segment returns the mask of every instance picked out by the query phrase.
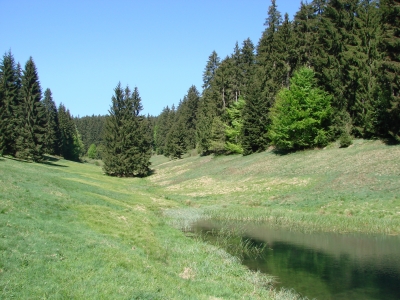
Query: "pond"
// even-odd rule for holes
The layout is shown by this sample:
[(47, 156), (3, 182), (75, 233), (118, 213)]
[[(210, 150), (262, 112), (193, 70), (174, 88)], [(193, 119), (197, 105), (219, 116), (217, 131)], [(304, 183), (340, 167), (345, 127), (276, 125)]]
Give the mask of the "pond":
[[(224, 228), (224, 232), (240, 232), (240, 240), (246, 242), (247, 247), (254, 247), (260, 251), (246, 251), (242, 258), (242, 263), (252, 269), (267, 273), (276, 277), (277, 282), (276, 286), (292, 289), (304, 296), (309, 298), (326, 299), (400, 299), (400, 237), (396, 236), (356, 234), (314, 233), (297, 232), (281, 229), (271, 228), (266, 225), (248, 224), (221, 224), (215, 221), (205, 220), (196, 222), (193, 226), (194, 232), (201, 233), (211, 242), (215, 241), (215, 234), (203, 234), (207, 232), (217, 232)], [(231, 243), (218, 243), (218, 246), (225, 246), (230, 253), (233, 248)]]

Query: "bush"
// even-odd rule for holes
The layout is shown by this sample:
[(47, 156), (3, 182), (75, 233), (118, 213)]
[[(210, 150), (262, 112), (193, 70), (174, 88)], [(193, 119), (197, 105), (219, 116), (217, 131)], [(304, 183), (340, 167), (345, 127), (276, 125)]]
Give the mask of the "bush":
[(340, 148), (344, 148), (349, 147), (352, 143), (352, 139), (349, 133), (345, 132), (340, 136), (339, 140), (340, 146)]

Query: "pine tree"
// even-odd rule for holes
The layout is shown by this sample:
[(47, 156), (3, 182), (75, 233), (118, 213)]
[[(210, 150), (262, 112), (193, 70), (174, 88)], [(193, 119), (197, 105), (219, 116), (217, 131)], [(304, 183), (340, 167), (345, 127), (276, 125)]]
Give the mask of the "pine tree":
[(198, 90), (193, 84), (189, 89), (186, 96), (183, 98), (185, 99), (184, 103), (184, 107), (182, 107), (182, 112), (181, 112), (185, 126), (186, 134), (186, 143), (188, 149), (196, 149), (196, 134), (197, 114), (200, 96)]
[(350, 66), (349, 61), (352, 57), (349, 46), (356, 45), (354, 32), (356, 27), (356, 0), (345, 1), (341, 0), (332, 0), (325, 4), (321, 4), (323, 13), (320, 17), (318, 34), (316, 48), (318, 52), (313, 59), (312, 63), (319, 83), (333, 98), (332, 106), (334, 110), (334, 114), (333, 127), (335, 136), (346, 134), (348, 128), (352, 126), (352, 121), (349, 113), (349, 109), (354, 98), (354, 83), (356, 82), (349, 77), (349, 72)]
[(214, 77), (211, 81), (210, 88), (211, 88), (219, 93), (219, 97), (220, 101), (217, 101), (217, 106), (221, 114), (225, 110), (230, 101), (229, 98), (229, 92), (231, 76), (230, 72), (232, 71), (231, 65), (232, 63), (230, 58), (226, 57), (220, 64), (218, 68), (216, 69)]
[(42, 102), (44, 109), (45, 107), (46, 119), (46, 125), (44, 139), (44, 150), (46, 153), (60, 155), (61, 153), (61, 142), (62, 144), (61, 137), (60, 128), (58, 118), (57, 108), (54, 101), (53, 102), (52, 94), (50, 89), (46, 89), (44, 94), (44, 98)]
[(262, 36), (257, 47), (257, 66), (254, 70), (254, 76), (251, 77), (249, 84), (248, 92), (245, 97), (246, 104), (243, 109), (243, 121), (242, 138), (243, 154), (248, 155), (252, 153), (265, 150), (268, 144), (267, 135), (267, 131), (269, 123), (268, 113), (275, 101), (276, 94), (282, 85), (282, 61), (277, 50), (282, 48), (278, 36), (278, 30), (282, 21), (280, 12), (277, 10), (276, 0), (271, 0), (271, 4), (268, 11), (268, 17), (265, 23), (267, 27)]
[(154, 132), (154, 137), (156, 150), (157, 154), (163, 155), (166, 154), (166, 138), (168, 135), (169, 130), (171, 129), (172, 123), (171, 117), (172, 113), (170, 107), (166, 106), (161, 113), (157, 118), (155, 127)]
[(206, 89), (210, 87), (211, 82), (215, 75), (215, 73), (220, 64), (220, 59), (215, 51), (213, 51), (209, 57), (207, 64), (203, 73), (203, 89)]
[(217, 110), (215, 98), (219, 99), (218, 98), (219, 94), (211, 89), (206, 89), (203, 94), (199, 102), (198, 113), (196, 125), (196, 133), (197, 149), (200, 154), (205, 155), (209, 153), (211, 148), (211, 133), (213, 120), (217, 115)]
[(211, 144), (210, 151), (218, 155), (225, 153), (225, 125), (221, 119), (221, 118), (217, 116), (213, 120), (211, 127)]
[(20, 99), (20, 73), (19, 65), (16, 67), (13, 56), (10, 51), (4, 54), (2, 62), (0, 66), (0, 153), (14, 155), (16, 154), (16, 142), (18, 135), (21, 119), (20, 112), (21, 114)]
[(174, 121), (170, 131), (169, 132), (166, 141), (166, 152), (169, 157), (173, 159), (177, 158), (181, 159), (188, 149), (186, 139), (187, 141), (187, 134), (183, 118), (177, 114)]
[(384, 24), (384, 36), (383, 47), (385, 58), (383, 64), (383, 74), (381, 84), (383, 97), (386, 98), (388, 103), (387, 114), (385, 113), (387, 130), (390, 136), (400, 142), (400, 5), (399, 1), (393, 0), (381, 0), (380, 5), (383, 11), (382, 16), (382, 21)]
[(383, 57), (380, 47), (382, 39), (382, 27), (380, 22), (381, 16), (378, 7), (378, 2), (371, 0), (362, 0), (359, 4), (356, 10), (357, 13), (355, 34), (355, 46), (348, 45), (350, 52), (348, 62), (349, 76), (353, 81), (354, 97), (350, 103), (349, 109), (353, 120), (354, 131), (355, 135), (368, 138), (374, 136), (378, 136), (381, 130), (383, 121), (381, 116), (384, 105), (381, 101), (382, 100), (379, 96), (379, 70)]
[(312, 61), (316, 51), (315, 46), (317, 34), (318, 20), (316, 17), (316, 8), (311, 4), (306, 4), (301, 1), (301, 6), (299, 11), (295, 15), (293, 24), (294, 28), (293, 27), (295, 38), (295, 48), (297, 60), (296, 65), (299, 66), (306, 66), (311, 67)]
[(69, 110), (61, 103), (60, 104), (58, 110), (58, 116), (59, 124), (61, 139), (61, 153), (64, 158), (68, 160), (79, 161), (81, 153), (84, 152), (83, 145), (81, 139)]
[(17, 151), (16, 156), (20, 158), (36, 161), (40, 161), (43, 157), (44, 133), (45, 133), (46, 119), (45, 110), (41, 102), (41, 89), (37, 72), (32, 56), (26, 63), (22, 78), (21, 101), (21, 117), (19, 135), (17, 141)]
[(233, 95), (232, 96), (235, 102), (237, 101), (240, 95), (241, 75), (240, 65), (241, 61), (241, 51), (239, 47), (238, 43), (237, 41), (234, 48), (234, 52), (231, 56), (232, 65), (232, 69), (230, 85), (230, 89)]
[(263, 68), (257, 68), (255, 75), (249, 85), (249, 91), (245, 99), (245, 105), (243, 109), (243, 120), (242, 139), (243, 155), (247, 155), (265, 150), (268, 144), (267, 137), (267, 129), (269, 122), (268, 114), (270, 106), (271, 100), (267, 101), (262, 97), (263, 91), (262, 92), (264, 74), (263, 72)]
[(132, 94), (127, 86), (124, 91), (119, 82), (117, 86), (114, 90), (115, 94), (112, 98), (112, 102), (106, 122), (104, 142), (104, 151), (103, 156), (104, 166), (104, 170), (107, 175), (123, 177), (139, 176), (143, 176), (147, 175), (149, 171), (151, 151), (151, 144), (149, 128), (145, 118), (139, 114), (142, 109), (141, 99), (136, 86)]
[[(242, 47), (240, 51), (239, 62), (239, 67), (240, 77), (239, 88), (240, 92), (238, 96), (242, 95), (244, 98), (247, 93), (249, 87), (249, 83), (254, 72), (255, 60), (255, 53), (254, 55), (255, 48), (253, 43), (249, 38), (242, 42)], [(236, 102), (238, 99), (236, 97)]]

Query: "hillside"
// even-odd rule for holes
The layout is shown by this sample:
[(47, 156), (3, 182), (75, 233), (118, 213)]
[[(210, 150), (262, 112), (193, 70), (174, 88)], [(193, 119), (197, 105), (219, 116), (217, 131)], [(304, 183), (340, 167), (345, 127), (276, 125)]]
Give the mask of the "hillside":
[(396, 234), (400, 234), (400, 146), (387, 146), (380, 141), (355, 140), (350, 148), (339, 148), (336, 143), (325, 149), (302, 151), (286, 154), (276, 154), (272, 150), (248, 156), (192, 157), (181, 160), (167, 161), (160, 157), (154, 158), (153, 165), (156, 171), (149, 179), (154, 184), (160, 187), (160, 195), (186, 205), (189, 209), (169, 212), (183, 220), (195, 218), (200, 214), (204, 217), (210, 217), (226, 220), (261, 221), (276, 226), (283, 226), (301, 230), (315, 230), (345, 232), (362, 232)]
[(120, 178), (106, 177), (98, 166), (51, 159), (42, 164), (22, 162), (0, 157), (0, 294), (2, 299), (18, 298), (75, 299), (257, 299), (294, 299), (292, 294), (271, 289), (272, 278), (248, 271), (237, 259), (199, 239), (187, 237), (173, 226), (181, 228), (198, 218), (214, 218), (222, 220), (261, 221), (271, 225), (289, 227), (294, 230), (314, 230), (343, 232), (400, 233), (400, 146), (387, 146), (378, 141), (356, 140), (351, 148), (341, 149), (334, 145), (327, 149), (304, 151), (283, 155), (269, 151), (249, 156), (194, 156), (171, 161), (161, 156), (153, 156), (153, 174), (147, 178)]

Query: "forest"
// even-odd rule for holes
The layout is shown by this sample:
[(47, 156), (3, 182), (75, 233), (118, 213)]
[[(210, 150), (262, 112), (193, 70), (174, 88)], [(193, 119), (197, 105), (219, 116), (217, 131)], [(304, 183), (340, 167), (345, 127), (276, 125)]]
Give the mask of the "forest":
[(43, 96), (34, 60), (29, 58), (23, 71), (20, 64), (15, 62), (11, 51), (5, 53), (0, 65), (0, 153), (39, 162), (45, 153), (59, 155), (71, 160), (79, 160), (83, 155), (104, 160), (106, 174), (121, 176), (144, 175), (148, 172), (151, 152), (175, 159), (194, 149), (201, 155), (224, 155), (238, 153), (245, 155), (263, 151), (272, 145), (278, 151), (292, 151), (310, 148), (321, 148), (338, 139), (342, 147), (350, 146), (352, 138), (382, 139), (390, 143), (400, 142), (400, 2), (392, 0), (315, 0), (310, 3), (302, 3), (293, 20), (279, 11), (276, 1), (272, 0), (264, 25), (265, 29), (256, 45), (248, 38), (240, 44), (236, 42), (230, 55), (222, 58), (213, 50), (204, 67), (202, 90), (192, 85), (177, 105), (166, 106), (158, 116), (141, 115), (143, 109), (137, 86), (132, 93), (128, 86), (124, 89), (118, 84), (107, 116), (94, 116), (74, 117), (61, 102), (57, 108), (50, 89), (46, 89)]

